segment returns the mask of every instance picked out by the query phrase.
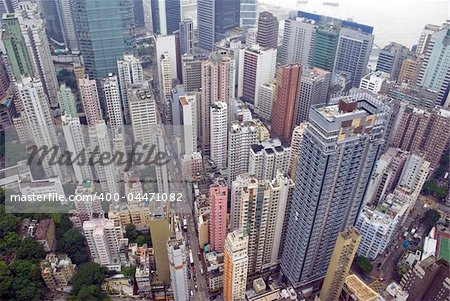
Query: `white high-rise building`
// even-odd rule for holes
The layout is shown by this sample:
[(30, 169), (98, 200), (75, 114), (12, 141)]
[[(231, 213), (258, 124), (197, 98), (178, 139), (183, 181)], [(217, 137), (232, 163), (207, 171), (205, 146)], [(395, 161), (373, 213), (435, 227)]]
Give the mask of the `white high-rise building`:
[(152, 13), (152, 9), (151, 0), (144, 0), (142, 1), (144, 16), (144, 27), (147, 33), (153, 33), (153, 28)]
[(189, 292), (189, 284), (187, 275), (189, 266), (187, 261), (188, 256), (184, 241), (175, 237), (170, 237), (167, 243), (167, 247), (169, 266), (171, 283), (171, 287), (173, 291), (175, 301), (182, 301), (190, 299)]
[(83, 222), (83, 233), (86, 238), (93, 261), (106, 267), (111, 270), (121, 270), (120, 255), (120, 240), (123, 239), (122, 228), (114, 226), (114, 221), (102, 218), (99, 218)]
[(275, 81), (264, 83), (260, 86), (259, 98), (258, 105), (256, 109), (257, 115), (261, 118), (268, 121), (271, 119), (272, 105), (274, 101), (275, 97), (275, 93), (276, 85)]
[(423, 156), (415, 154), (411, 154), (406, 161), (398, 183), (398, 187), (411, 195), (411, 200), (413, 201), (417, 200), (424, 184), (430, 171), (430, 162), (426, 161)]
[(244, 123), (237, 122), (233, 122), (230, 127), (229, 131), (228, 140), (228, 181), (229, 185), (234, 181), (239, 174), (246, 173), (248, 169), (249, 156), (250, 146), (257, 142), (257, 130), (255, 125), (253, 121), (242, 122)]
[(227, 137), (228, 129), (227, 131), (228, 119), (228, 108), (227, 103), (223, 102), (216, 102), (210, 105), (210, 129), (211, 139), (210, 137), (211, 145), (211, 159), (219, 169), (226, 168), (227, 164)]
[(272, 48), (263, 49), (257, 45), (255, 45), (249, 48), (240, 50), (239, 67), (238, 92), (237, 96), (246, 102), (252, 104), (256, 107), (258, 107), (260, 88), (262, 84), (273, 81), (275, 77), (277, 50)]
[(305, 67), (311, 66), (314, 44), (315, 32), (318, 26), (314, 21), (304, 18), (296, 17), (286, 19), (285, 22), (283, 40), (280, 58), (280, 62), (282, 65), (291, 64), (299, 64)]
[(289, 169), (291, 154), (291, 148), (288, 143), (282, 142), (278, 139), (274, 139), (269, 141), (265, 141), (259, 144), (255, 144), (251, 146), (249, 156), (249, 164), (248, 173), (260, 181), (266, 180), (270, 181), (280, 172), (286, 175)]
[[(112, 143), (112, 139), (105, 121), (101, 120), (96, 122), (95, 126), (91, 126), (89, 129), (90, 143), (89, 142), (90, 151), (98, 150), (98, 155), (94, 156), (94, 160), (99, 160), (100, 154), (105, 153), (112, 154), (114, 155)], [(108, 164), (94, 164), (94, 169), (96, 172), (97, 179), (103, 192), (114, 194), (119, 193), (120, 189), (119, 184), (119, 173), (117, 168), (115, 162), (112, 162)]]
[(88, 78), (90, 77), (86, 75), (86, 77), (78, 80), (78, 85), (80, 92), (82, 102), (88, 125), (95, 125), (97, 121), (102, 120), (102, 116), (99, 99), (96, 81)]
[(360, 89), (364, 89), (377, 94), (380, 93), (387, 93), (387, 88), (388, 88), (387, 84), (389, 83), (389, 74), (385, 72), (380, 71), (376, 71), (368, 74), (364, 76), (361, 80), (360, 85)]
[(248, 237), (243, 230), (235, 230), (227, 235), (227, 238), (225, 243), (224, 262), (223, 288), (224, 300), (243, 300), (246, 288), (248, 264)]
[[(178, 57), (176, 49), (177, 49), (176, 44), (176, 40), (175, 35), (169, 35), (165, 36), (154, 36), (156, 48), (156, 56), (159, 61), (162, 56), (167, 52), (170, 60), (170, 69), (171, 79), (176, 79), (178, 74), (177, 63), (180, 58)], [(158, 74), (161, 74), (161, 67), (158, 63)]]
[[(82, 126), (78, 117), (74, 117), (66, 114), (61, 116), (62, 124), (62, 128), (67, 148), (73, 155), (75, 157), (79, 154), (83, 153), (88, 157), (88, 153), (87, 136), (87, 132), (83, 131), (84, 126)], [(85, 164), (72, 164), (77, 182), (80, 183), (84, 180), (93, 180), (93, 176), (92, 171), (90, 166), (85, 162)]]
[(180, 97), (179, 100), (181, 108), (181, 117), (183, 134), (183, 138), (184, 154), (191, 154), (198, 151), (197, 150), (197, 95), (199, 94), (193, 93)]
[(298, 160), (300, 155), (301, 147), (301, 145), (305, 131), (307, 126), (307, 122), (305, 122), (296, 127), (295, 127), (292, 135), (291, 144), (291, 156), (289, 170), (289, 174), (291, 178), (295, 177), (298, 164)]
[[(59, 146), (56, 131), (51, 117), (49, 104), (44, 89), (44, 87), (40, 80), (36, 79), (34, 80), (30, 77), (22, 77), (21, 81), (17, 83), (17, 89), (23, 108), (23, 112), (26, 122), (26, 130), (28, 134), (27, 136), (32, 138), (34, 143), (37, 148), (44, 147), (48, 147), (49, 151), (54, 146)], [(58, 165), (49, 165), (49, 156), (47, 155), (42, 162), (45, 173), (49, 177), (59, 176), (61, 181), (68, 180), (63, 177), (62, 170)]]
[(242, 194), (245, 188), (249, 186), (251, 182), (256, 180), (246, 173), (236, 175), (236, 179), (232, 182), (231, 187), (231, 199), (230, 222), (230, 227), (231, 231), (237, 230), (241, 228), (242, 203)]
[(240, 27), (243, 28), (256, 28), (257, 26), (258, 15), (257, 10), (258, 12), (258, 0), (240, 0)]
[(106, 115), (109, 120), (108, 124), (112, 126), (112, 127), (116, 129), (120, 129), (123, 124), (123, 120), (120, 93), (118, 77), (110, 73), (107, 78), (103, 79), (103, 90), (105, 98), (107, 111)]
[[(130, 118), (128, 102), (128, 90), (134, 86), (139, 85), (144, 83), (144, 78), (143, 69), (138, 58), (133, 55), (126, 54), (123, 58), (117, 61), (118, 75), (120, 85), (120, 89), (122, 102), (123, 112), (126, 124), (130, 124)], [(143, 0), (145, 2), (148, 0)]]

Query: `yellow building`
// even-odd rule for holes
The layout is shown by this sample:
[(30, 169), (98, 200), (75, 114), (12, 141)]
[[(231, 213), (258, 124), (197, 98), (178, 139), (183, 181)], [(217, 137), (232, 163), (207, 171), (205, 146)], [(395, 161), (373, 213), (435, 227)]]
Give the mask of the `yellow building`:
[(401, 69), (399, 74), (398, 81), (400, 83), (405, 82), (413, 84), (416, 84), (421, 67), (422, 63), (422, 58), (418, 56), (415, 55), (407, 58), (403, 61)]
[(346, 277), (344, 286), (341, 297), (341, 300), (350, 301), (374, 301), (378, 300), (379, 296), (376, 292), (355, 275), (354, 274)]
[(228, 234), (225, 244), (224, 261), (223, 290), (224, 301), (232, 301), (244, 299), (247, 279), (248, 261), (248, 237), (243, 230), (239, 229)]
[(51, 253), (46, 256), (46, 259), (42, 261), (40, 266), (41, 270), (41, 275), (47, 287), (53, 289), (61, 289), (67, 286), (69, 282), (72, 278), (74, 273), (75, 265), (72, 263), (70, 258), (66, 254), (56, 255)]
[(345, 280), (349, 273), (350, 269), (361, 239), (360, 235), (355, 228), (351, 227), (339, 234), (339, 235), (336, 241), (325, 279), (324, 280), (321, 291), (319, 296), (321, 301), (336, 301), (338, 300), (344, 286)]
[(208, 239), (209, 231), (209, 227), (208, 225), (209, 221), (209, 217), (207, 214), (203, 214), (199, 216), (198, 223), (199, 245), (202, 250), (207, 243), (208, 245), (209, 240)]

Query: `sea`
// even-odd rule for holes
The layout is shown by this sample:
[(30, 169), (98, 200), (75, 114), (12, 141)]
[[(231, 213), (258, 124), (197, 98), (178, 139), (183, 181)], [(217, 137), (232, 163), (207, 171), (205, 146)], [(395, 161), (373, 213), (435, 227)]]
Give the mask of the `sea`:
[[(420, 34), (426, 24), (433, 24), (440, 25), (450, 18), (450, 0), (310, 0), (306, 1), (288, 0), (259, 0), (260, 5), (259, 9), (264, 8), (270, 11), (274, 10), (277, 17), (288, 11), (295, 11), (300, 10), (343, 19), (350, 19), (356, 22), (372, 26), (374, 27), (375, 42), (376, 48), (381, 48), (393, 41), (400, 43), (408, 47), (417, 44)], [(338, 6), (323, 5), (324, 2), (331, 2), (338, 3)]]

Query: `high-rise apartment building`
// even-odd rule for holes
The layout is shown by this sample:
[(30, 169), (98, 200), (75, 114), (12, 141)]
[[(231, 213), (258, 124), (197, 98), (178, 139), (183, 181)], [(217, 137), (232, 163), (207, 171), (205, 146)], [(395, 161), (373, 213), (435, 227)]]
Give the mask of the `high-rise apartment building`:
[[(167, 53), (170, 61), (170, 79), (177, 79), (181, 80), (181, 56), (179, 52), (179, 44), (178, 39), (176, 35), (169, 35), (165, 36), (154, 36), (156, 48), (156, 57), (158, 61), (163, 57), (165, 53)], [(158, 63), (158, 74), (161, 78), (162, 69), (162, 65)]]
[(249, 164), (248, 173), (260, 181), (271, 180), (280, 172), (284, 174), (288, 174), (291, 152), (290, 144), (285, 141), (281, 141), (278, 139), (272, 139), (274, 140), (265, 141), (258, 144), (253, 144), (250, 149), (249, 158)]
[(120, 241), (123, 237), (121, 228), (115, 226), (112, 220), (101, 218), (83, 222), (83, 232), (87, 242), (93, 261), (106, 267), (111, 270), (116, 270), (120, 271), (121, 267), (120, 258)]
[(152, 0), (142, 0), (142, 9), (144, 16), (144, 27), (147, 33), (153, 33), (152, 6)]
[(302, 66), (298, 65), (286, 65), (279, 68), (276, 81), (275, 99), (272, 105), (271, 124), (272, 125), (271, 130), (274, 137), (282, 138), (290, 140), (295, 123), (295, 109), (299, 94), (300, 83), (302, 71)]
[(434, 256), (431, 256), (418, 263), (403, 276), (400, 283), (401, 286), (409, 295), (407, 300), (415, 301), (424, 300), (428, 300), (445, 301), (450, 293), (450, 289), (448, 283), (450, 282), (450, 278), (448, 274), (449, 264), (444, 258), (439, 259)]
[(341, 72), (350, 72), (350, 85), (353, 87), (359, 87), (361, 78), (367, 73), (367, 67), (373, 43), (374, 37), (372, 33), (372, 28), (365, 29), (365, 27), (359, 28), (359, 29), (347, 27), (342, 27), (340, 31), (338, 43), (334, 68), (334, 71)]
[(228, 138), (228, 183), (231, 184), (235, 180), (238, 175), (245, 173), (248, 171), (249, 154), (250, 150), (250, 146), (257, 142), (257, 130), (254, 121), (239, 122), (235, 121), (231, 125), (229, 129)]
[(181, 20), (181, 2), (178, 0), (151, 0), (152, 29), (154, 33), (164, 35), (168, 35), (173, 33), (179, 29), (179, 24)]
[[(79, 154), (87, 150), (87, 133), (84, 131), (79, 119), (76, 115), (74, 116), (70, 115), (66, 113), (61, 117), (62, 123), (62, 128), (67, 148), (72, 154)], [(86, 164), (79, 165), (74, 163), (72, 166), (74, 170), (75, 176), (78, 183), (80, 183), (84, 180), (93, 180), (93, 176), (92, 172), (91, 167)]]
[(183, 55), (181, 64), (182, 66), (182, 81), (186, 92), (200, 91), (202, 84), (202, 62), (208, 60), (207, 56), (203, 55)]
[(209, 230), (209, 241), (211, 245), (211, 250), (215, 251), (219, 253), (223, 252), (224, 248), (227, 231), (227, 211), (228, 189), (225, 179), (220, 178), (215, 181), (209, 188), (210, 209)]
[(225, 246), (224, 259), (223, 291), (224, 301), (231, 301), (243, 299), (245, 294), (247, 278), (248, 260), (248, 236), (243, 230), (235, 230), (227, 235)]
[(193, 20), (191, 19), (185, 19), (180, 22), (179, 26), (180, 46), (180, 51), (182, 55), (187, 54), (192, 52), (194, 45), (194, 27)]
[(142, 84), (144, 81), (143, 69), (140, 63), (138, 58), (133, 55), (129, 55), (125, 54), (122, 58), (117, 61), (117, 75), (119, 80), (121, 97), (122, 103), (123, 113), (126, 124), (130, 124), (130, 117), (128, 101), (128, 90), (134, 86)]
[(326, 103), (328, 99), (328, 92), (331, 82), (331, 73), (325, 70), (318, 68), (306, 69), (304, 68), (301, 75), (299, 91), (295, 110), (294, 125), (296, 126), (308, 120), (310, 108), (314, 105), (321, 103)]
[(314, 37), (317, 26), (314, 21), (306, 18), (296, 17), (286, 19), (284, 29), (283, 41), (280, 58), (280, 63), (284, 65), (289, 64), (299, 64), (305, 67), (311, 66), (312, 60), (312, 56), (314, 45)]
[(234, 61), (229, 55), (218, 53), (211, 53), (209, 60), (202, 62), (201, 105), (200, 103), (201, 121), (201, 142), (203, 151), (209, 154), (210, 146), (210, 107), (214, 102), (219, 101), (227, 103), (233, 98), (234, 92)]
[(291, 178), (295, 178), (295, 177), (297, 170), (299, 155), (300, 157), (301, 146), (304, 134), (307, 126), (307, 122), (304, 122), (299, 125), (295, 127), (292, 135), (291, 144), (291, 153), (289, 170), (289, 174)]
[(110, 73), (107, 78), (103, 79), (103, 86), (104, 97), (106, 105), (106, 116), (108, 120), (108, 124), (116, 129), (120, 129), (123, 124), (122, 106), (121, 95), (119, 85), (119, 81), (116, 75)]
[(361, 239), (361, 237), (356, 228), (350, 227), (338, 235), (327, 271), (319, 297), (321, 301), (330, 301), (339, 300), (339, 297), (344, 286), (345, 280), (349, 273), (350, 269)]
[[(361, 208), (367, 187), (377, 156), (384, 144), (386, 126), (390, 108), (375, 96), (368, 93), (360, 93), (330, 100), (330, 104), (316, 106), (311, 109), (308, 125), (303, 135), (292, 201), (290, 207), (281, 262), (283, 272), (294, 286), (306, 285), (324, 277), (331, 257), (331, 253), (339, 233), (348, 227), (354, 224)], [(309, 172), (314, 169), (314, 176)], [(333, 181), (338, 176), (340, 181)]]
[(277, 48), (278, 44), (278, 40), (279, 24), (278, 20), (271, 12), (264, 11), (259, 14), (258, 23), (257, 38), (256, 42), (263, 48)]
[[(59, 146), (57, 135), (50, 112), (50, 107), (47, 100), (43, 85), (40, 80), (29, 77), (23, 77), (16, 85), (18, 93), (23, 109), (22, 113), (26, 123), (26, 128), (27, 136), (32, 138), (32, 140), (37, 147), (48, 147), (49, 149), (55, 146)], [(44, 171), (48, 177), (52, 177), (59, 176), (61, 180), (67, 180), (63, 178), (62, 169), (57, 165), (50, 165), (48, 156), (45, 157), (42, 163)]]
[(75, 97), (70, 88), (71, 87), (68, 87), (64, 84), (62, 84), (59, 89), (57, 94), (58, 100), (59, 105), (62, 112), (73, 117), (77, 117), (78, 116), (76, 104)]
[(429, 44), (431, 37), (432, 34), (440, 30), (440, 26), (431, 24), (427, 24), (422, 31), (421, 35), (420, 35), (416, 50), (417, 55), (418, 54), (424, 54)]
[(226, 102), (213, 102), (210, 107), (210, 131), (211, 153), (210, 158), (219, 169), (223, 169), (227, 167), (227, 158), (228, 128), (228, 107)]
[(395, 80), (398, 78), (403, 62), (407, 57), (409, 53), (409, 49), (401, 44), (395, 42), (391, 42), (390, 44), (386, 46), (381, 50), (379, 54), (377, 63), (376, 70), (388, 73), (390, 77), (390, 79)]
[(98, 93), (96, 80), (90, 79), (87, 74), (86, 77), (78, 80), (78, 85), (80, 92), (82, 104), (85, 112), (88, 125), (95, 125), (97, 121), (102, 120), (102, 115)]
[(171, 283), (171, 287), (173, 291), (175, 301), (189, 300), (189, 293), (188, 270), (189, 268), (187, 260), (188, 260), (187, 251), (184, 241), (182, 239), (174, 237), (170, 237), (167, 243), (167, 249), (169, 265)]
[(171, 59), (168, 53), (166, 51), (158, 60), (158, 64), (160, 71), (160, 77), (159, 81), (161, 85), (161, 93), (163, 97), (163, 99), (167, 99), (170, 97), (172, 88), (171, 64)]
[(135, 32), (133, 8), (133, 4), (132, 0), (93, 1), (85, 0), (72, 0), (72, 7), (74, 14), (75, 27), (78, 39), (80, 51), (83, 58), (86, 73), (92, 78), (97, 79), (104, 78), (110, 73), (116, 73), (116, 61), (123, 56), (125, 52), (131, 51), (135, 45)]
[(426, 161), (430, 162), (432, 168), (436, 167), (444, 151), (446, 145), (450, 138), (450, 132), (447, 130), (450, 126), (450, 115), (449, 111), (442, 109), (422, 110), (407, 104), (405, 109), (401, 111), (398, 117), (399, 123), (396, 129), (392, 143), (393, 146), (411, 152), (423, 152)]
[(276, 70), (276, 62), (277, 50), (272, 48), (264, 49), (256, 45), (249, 48), (240, 50), (239, 66), (238, 91), (237, 96), (244, 101), (258, 107), (259, 93), (259, 89), (261, 84), (272, 81), (274, 79)]
[(37, 3), (23, 2), (19, 6), (15, 13), (3, 15), (3, 21), (4, 31), (2, 35), (2, 39), (7, 53), (13, 75), (17, 81), (21, 81), (21, 76), (30, 76), (36, 79), (40, 79), (49, 102), (52, 107), (57, 107), (57, 98), (58, 84), (45, 29), (44, 28), (44, 22), (40, 16)]
[[(198, 136), (197, 132), (197, 128), (198, 118), (197, 113), (198, 93), (188, 93), (183, 96), (180, 96), (178, 100), (179, 111), (180, 113), (178, 117), (177, 124), (181, 126), (180, 130), (180, 134), (182, 143), (182, 154), (191, 154), (197, 151), (197, 140)], [(173, 119), (175, 124), (175, 115)]]
[(418, 83), (423, 86), (433, 90), (438, 91), (438, 97), (436, 105), (449, 105), (450, 103), (449, 93), (450, 77), (450, 61), (447, 59), (450, 55), (450, 46), (448, 42), (450, 38), (450, 24), (446, 23), (437, 31), (430, 34), (430, 38), (428, 43), (424, 49), (424, 57), (418, 79)]
[(243, 28), (256, 28), (257, 24), (257, 20), (258, 16), (257, 12), (258, 0), (241, 0), (240, 3), (240, 27)]

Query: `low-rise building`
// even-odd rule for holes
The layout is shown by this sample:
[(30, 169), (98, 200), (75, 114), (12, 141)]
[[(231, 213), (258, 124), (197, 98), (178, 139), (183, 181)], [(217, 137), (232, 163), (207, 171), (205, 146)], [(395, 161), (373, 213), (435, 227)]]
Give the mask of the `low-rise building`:
[(347, 301), (377, 301), (379, 298), (379, 294), (376, 292), (355, 275), (353, 274), (346, 277), (344, 286), (343, 290), (341, 294), (340, 300)]
[(44, 251), (49, 252), (55, 248), (55, 224), (52, 218), (48, 219), (44, 219), (40, 221), (37, 225), (34, 235), (35, 240), (42, 245)]
[(207, 267), (206, 272), (206, 276), (208, 284), (208, 288), (210, 292), (215, 292), (220, 291), (223, 287), (223, 275), (224, 255), (223, 253), (209, 252), (211, 253), (206, 253), (205, 258), (206, 265)]
[(61, 254), (57, 255), (52, 253), (51, 254), (47, 254), (46, 258), (41, 262), (40, 267), (41, 271), (41, 275), (47, 287), (51, 289), (63, 289), (68, 286), (69, 282), (71, 281), (74, 274), (75, 266), (72, 262), (70, 258), (65, 254)]

